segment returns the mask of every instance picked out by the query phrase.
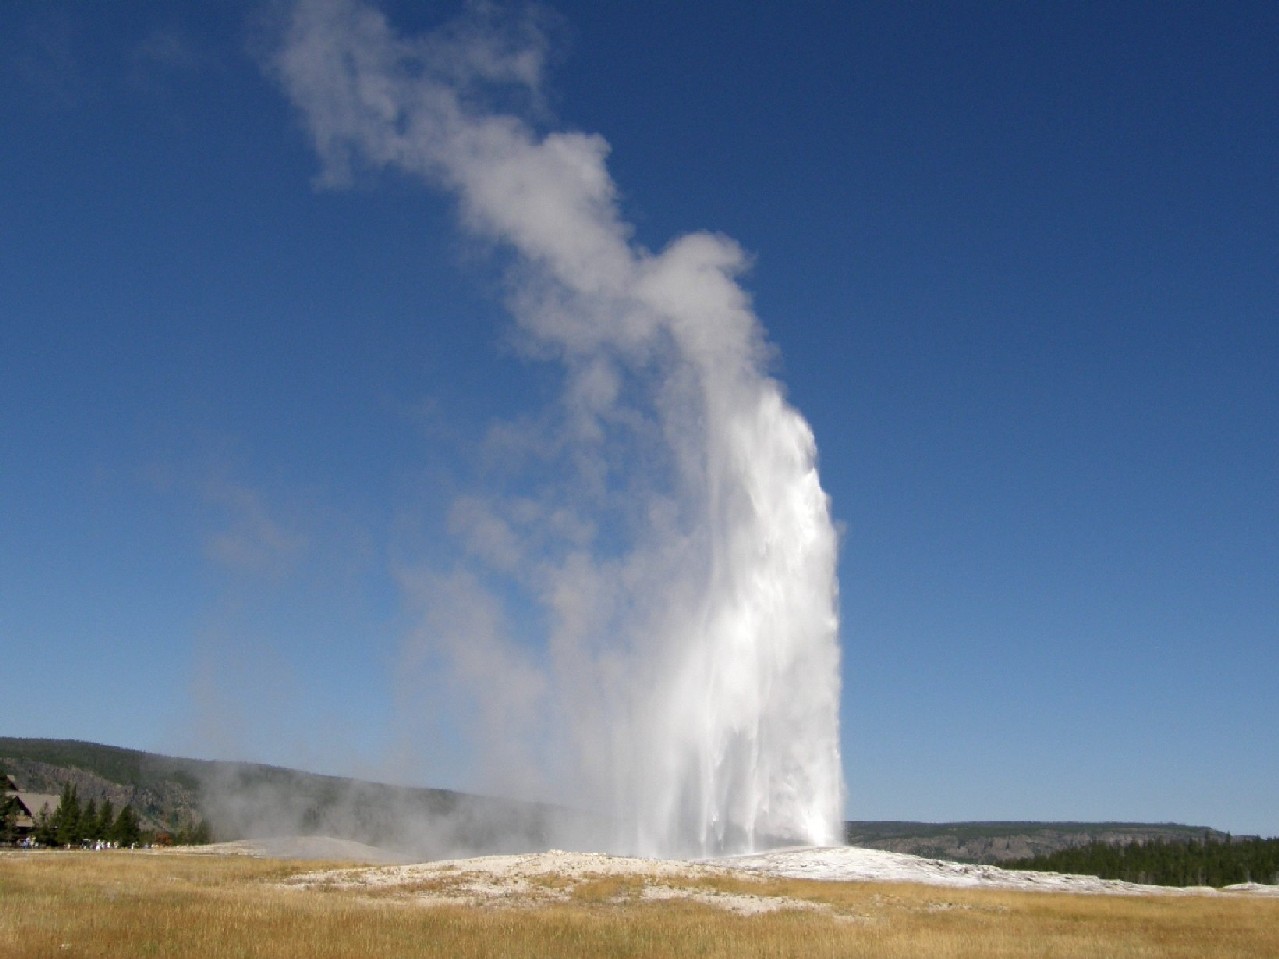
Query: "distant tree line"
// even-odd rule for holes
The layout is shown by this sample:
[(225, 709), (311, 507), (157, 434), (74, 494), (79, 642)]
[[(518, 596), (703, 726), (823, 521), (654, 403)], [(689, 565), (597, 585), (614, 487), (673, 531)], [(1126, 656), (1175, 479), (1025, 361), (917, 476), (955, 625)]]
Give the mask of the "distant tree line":
[(75, 785), (67, 784), (63, 788), (58, 806), (52, 811), (45, 809), (37, 811), (33, 838), (42, 845), (72, 847), (99, 841), (115, 842), (122, 846), (129, 846), (141, 841), (141, 828), (137, 817), (131, 806), (126, 806), (116, 812), (110, 800), (105, 798), (100, 807), (92, 798), (81, 805)]
[(1236, 839), (1228, 835), (1221, 841), (1207, 835), (1202, 839), (1183, 841), (1155, 840), (1113, 844), (1094, 842), (1029, 858), (1002, 863), (1006, 868), (1081, 874), (1145, 884), (1176, 886), (1222, 886), (1250, 882), (1279, 884), (1279, 838), (1263, 839), (1258, 838)]
[(210, 840), (208, 823), (203, 822), (178, 830), (175, 834), (157, 833), (143, 829), (137, 815), (131, 806), (126, 805), (117, 812), (109, 798), (99, 805), (91, 798), (81, 805), (75, 785), (67, 784), (63, 788), (57, 808), (51, 811), (46, 808), (37, 812), (33, 837), (41, 845), (55, 847), (75, 847), (102, 842), (115, 843), (122, 847), (153, 843), (158, 841), (181, 844), (207, 844)]

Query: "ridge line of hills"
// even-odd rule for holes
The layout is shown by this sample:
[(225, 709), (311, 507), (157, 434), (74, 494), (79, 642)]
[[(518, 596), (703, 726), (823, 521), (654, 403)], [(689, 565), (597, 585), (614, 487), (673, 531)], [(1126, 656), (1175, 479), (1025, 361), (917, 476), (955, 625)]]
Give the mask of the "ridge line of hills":
[[(488, 797), (443, 789), (397, 786), (255, 763), (192, 759), (75, 740), (0, 737), (0, 769), (13, 775), (22, 790), (57, 795), (65, 784), (75, 785), (81, 801), (109, 799), (116, 809), (131, 805), (145, 830), (180, 832), (207, 821), (216, 840), (289, 835), (326, 835), (430, 858), (466, 853), (533, 851), (547, 848), (567, 830), (580, 838), (606, 831), (602, 820), (544, 804)], [(846, 821), (844, 838), (850, 844), (943, 859), (998, 864), (1099, 842), (1112, 844), (1225, 838), (1227, 834), (1207, 827), (1171, 823), (994, 821), (931, 823), (907, 821)]]

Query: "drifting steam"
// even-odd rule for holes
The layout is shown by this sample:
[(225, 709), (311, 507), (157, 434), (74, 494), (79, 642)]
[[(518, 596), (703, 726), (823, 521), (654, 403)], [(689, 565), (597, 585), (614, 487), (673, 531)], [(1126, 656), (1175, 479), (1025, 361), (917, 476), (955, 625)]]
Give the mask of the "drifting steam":
[[(765, 371), (764, 333), (735, 277), (746, 267), (741, 248), (723, 236), (700, 233), (679, 237), (657, 254), (637, 246), (620, 214), (602, 137), (576, 132), (543, 133), (509, 106), (536, 113), (545, 45), (532, 20), (502, 18), (479, 6), (436, 35), (399, 37), (379, 12), (342, 0), (319, 0), (295, 6), (274, 69), (308, 126), (329, 184), (341, 184), (359, 167), (400, 169), (454, 194), (467, 230), (515, 253), (509, 301), (521, 335), (535, 355), (561, 364), (565, 385), (556, 405), (519, 432), (540, 458), (522, 487), (455, 503), (451, 520), (466, 546), (469, 569), (405, 577), (426, 612), (417, 652), (442, 657), (475, 701), (475, 723), (503, 750), (502, 765), (554, 798), (604, 814), (617, 826), (608, 846), (649, 855), (744, 851), (777, 842), (824, 844), (838, 841), (842, 786), (839, 761), (836, 539), (817, 472), (812, 432)], [(537, 643), (506, 625), (501, 609), (515, 595), (534, 603), (546, 622)]]

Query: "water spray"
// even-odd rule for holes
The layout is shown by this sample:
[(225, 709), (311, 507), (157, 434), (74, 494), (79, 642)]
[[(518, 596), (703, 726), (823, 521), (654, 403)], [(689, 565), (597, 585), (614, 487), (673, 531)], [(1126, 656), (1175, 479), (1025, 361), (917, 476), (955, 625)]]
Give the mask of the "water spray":
[[(295, 6), (274, 70), (309, 126), (328, 183), (340, 183), (359, 168), (397, 167), (455, 195), (465, 229), (516, 253), (509, 298), (519, 330), (564, 369), (564, 389), (553, 414), (554, 446), (567, 471), (562, 487), (468, 501), (469, 529), (501, 532), (507, 571), (548, 612), (544, 654), (530, 662), (509, 638), (483, 636), (490, 663), (515, 662), (539, 672), (513, 729), (537, 723), (538, 751), (555, 754), (566, 800), (608, 811), (617, 850), (654, 855), (704, 855), (751, 851), (771, 845), (838, 843), (841, 813), (836, 539), (810, 428), (768, 373), (765, 334), (738, 280), (747, 260), (733, 240), (706, 232), (680, 237), (655, 254), (638, 246), (620, 212), (602, 137), (575, 132), (540, 132), (526, 118), (485, 108), (492, 102), (537, 102), (545, 43), (530, 20), (494, 20), (490, 9), (432, 36), (398, 36), (379, 12), (344, 0), (315, 0)], [(474, 659), (481, 641), (457, 624), (437, 637), (447, 657)], [(502, 665), (492, 665), (474, 695), (502, 698)]]

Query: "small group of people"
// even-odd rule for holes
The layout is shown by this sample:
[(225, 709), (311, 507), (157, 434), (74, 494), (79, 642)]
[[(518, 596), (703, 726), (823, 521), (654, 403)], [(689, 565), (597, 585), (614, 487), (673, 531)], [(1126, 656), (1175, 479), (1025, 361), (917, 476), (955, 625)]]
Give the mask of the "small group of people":
[[(100, 851), (105, 850), (114, 850), (122, 848), (135, 849), (139, 847), (136, 842), (124, 847), (117, 841), (97, 839), (98, 840), (85, 840), (82, 845), (83, 849)], [(29, 834), (16, 841), (15, 845), (19, 848), (26, 849), (35, 849), (42, 848), (42, 844)]]

